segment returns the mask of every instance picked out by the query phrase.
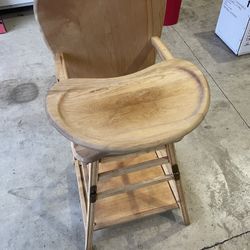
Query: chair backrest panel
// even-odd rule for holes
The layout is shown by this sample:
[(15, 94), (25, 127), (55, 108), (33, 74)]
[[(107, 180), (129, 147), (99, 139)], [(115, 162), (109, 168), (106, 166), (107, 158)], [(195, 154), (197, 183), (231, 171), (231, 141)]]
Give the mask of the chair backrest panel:
[(37, 0), (36, 5), (36, 15), (46, 39), (53, 53), (64, 53), (69, 77), (111, 77), (124, 75), (138, 71), (153, 64), (155, 60), (155, 54), (150, 42), (151, 36), (160, 36), (162, 28), (164, 16), (166, 0)]

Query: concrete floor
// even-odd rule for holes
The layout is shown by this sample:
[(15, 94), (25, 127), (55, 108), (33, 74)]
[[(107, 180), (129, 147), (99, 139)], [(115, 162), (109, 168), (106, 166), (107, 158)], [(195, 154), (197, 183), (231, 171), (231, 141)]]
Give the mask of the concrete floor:
[[(164, 28), (163, 39), (175, 56), (187, 59), (197, 64), (207, 77), (211, 88), (212, 101), (209, 113), (199, 128), (184, 138), (177, 146), (177, 154), (179, 159), (188, 208), (192, 224), (186, 228), (182, 223), (178, 210), (151, 217), (138, 221), (96, 232), (94, 237), (96, 249), (112, 249), (123, 250), (134, 249), (181, 250), (206, 249), (245, 250), (250, 249), (250, 180), (250, 79), (249, 74), (250, 56), (235, 57), (214, 33), (221, 1), (215, 0), (185, 0), (181, 12), (180, 22), (170, 28)], [(33, 15), (28, 12), (23, 16), (5, 18), (5, 22), (9, 33), (0, 36), (0, 110), (1, 114), (0, 131), (0, 249), (72, 249), (82, 249), (84, 242), (80, 207), (75, 177), (71, 163), (71, 156), (69, 144), (47, 121), (44, 109), (44, 96), (49, 85), (56, 80), (52, 57), (43, 40)]]

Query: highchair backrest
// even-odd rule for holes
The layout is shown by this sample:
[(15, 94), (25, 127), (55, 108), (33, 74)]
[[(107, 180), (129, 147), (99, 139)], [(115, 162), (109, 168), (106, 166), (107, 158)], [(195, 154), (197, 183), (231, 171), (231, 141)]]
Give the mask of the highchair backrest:
[(104, 78), (124, 75), (132, 73), (154, 64), (155, 60), (155, 52), (151, 45), (150, 40), (151, 36), (160, 36), (162, 28), (165, 10), (166, 0), (37, 0), (35, 6), (36, 15), (48, 44), (54, 54), (59, 53), (63, 53), (65, 58), (68, 74), (70, 78)]

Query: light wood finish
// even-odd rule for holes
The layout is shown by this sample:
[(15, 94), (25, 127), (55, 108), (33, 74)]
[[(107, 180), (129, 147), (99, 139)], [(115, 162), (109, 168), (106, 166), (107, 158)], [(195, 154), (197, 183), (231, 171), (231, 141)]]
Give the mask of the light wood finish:
[(127, 154), (110, 155), (108, 155), (104, 157), (101, 159), (101, 163), (105, 163), (109, 162), (120, 161), (128, 158), (135, 157), (136, 157), (143, 154), (148, 153), (153, 150), (146, 150), (144, 151), (140, 151)]
[(171, 53), (163, 43), (159, 37), (152, 37), (151, 40), (152, 44), (157, 51), (159, 55), (162, 60), (166, 60), (173, 59), (173, 57)]
[[(158, 184), (138, 189), (134, 191), (117, 195), (100, 200), (97, 200), (95, 214), (95, 230), (137, 219), (150, 215), (163, 212), (178, 207), (170, 189), (167, 181)], [(108, 190), (120, 187), (124, 187), (129, 184), (133, 184), (145, 181), (159, 177), (165, 177), (160, 165), (154, 168), (146, 169), (131, 173), (122, 176), (114, 177), (108, 180), (98, 181), (98, 192), (102, 192)], [(131, 164), (136, 164), (157, 158), (154, 152), (150, 152), (139, 156), (128, 158), (116, 162), (100, 163), (99, 166), (99, 173), (110, 171), (116, 169), (122, 169)]]
[(56, 53), (55, 55), (55, 59), (56, 73), (58, 81), (67, 79), (69, 78), (67, 69), (65, 63), (64, 54), (62, 53)]
[(71, 143), (71, 147), (72, 151), (74, 157), (80, 161), (86, 164), (89, 163), (96, 161), (102, 158), (103, 154), (102, 152), (92, 149), (81, 146), (74, 143)]
[[(83, 177), (85, 191), (88, 192), (85, 190), (88, 190), (89, 180), (89, 167), (92, 165), (88, 164), (84, 164), (83, 162), (80, 163), (81, 173)], [(87, 197), (87, 193), (85, 196)]]
[[(163, 146), (151, 149), (147, 149), (145, 150), (127, 154), (110, 154), (106, 155), (102, 153), (102, 152), (88, 148), (82, 146), (74, 143), (71, 143), (71, 147), (73, 156), (76, 160), (77, 159), (85, 164), (99, 160), (103, 162), (117, 161), (118, 160), (134, 156), (136, 156), (150, 152), (156, 150), (165, 150), (165, 145)], [(104, 155), (106, 156), (104, 157), (103, 157)]]
[(91, 202), (90, 197), (91, 189), (92, 187), (97, 185), (98, 171), (98, 162), (92, 162), (94, 163), (90, 163), (89, 172), (89, 180), (88, 191), (87, 208), (87, 212), (85, 228), (85, 249), (88, 250), (92, 250), (93, 233), (94, 227), (95, 206), (96, 203), (95, 202)]
[[(174, 209), (178, 207), (173, 196), (168, 184), (166, 183), (161, 183), (156, 185), (134, 191), (130, 193), (113, 196), (96, 202), (96, 206), (95, 223), (94, 230), (98, 230), (115, 225), (124, 223), (135, 220), (152, 215), (165, 212), (169, 210)], [(116, 212), (119, 211), (119, 213)]]
[(142, 162), (132, 165), (125, 167), (127, 168), (122, 168), (108, 171), (99, 174), (98, 178), (101, 182), (101, 180), (106, 180), (112, 177), (116, 177), (122, 175), (138, 171), (140, 170), (149, 168), (154, 167), (158, 165), (162, 165), (162, 164), (167, 162), (168, 161), (166, 158), (162, 158), (160, 159), (155, 159), (144, 162)]
[[(203, 119), (208, 109), (209, 101), (209, 89), (203, 74), (192, 64), (183, 60), (174, 59), (170, 52), (159, 39), (162, 27), (166, 0), (60, 0), (38, 0), (35, 5), (36, 15), (46, 39), (55, 56), (58, 81), (49, 92), (47, 98), (47, 111), (54, 126), (66, 137), (72, 141), (72, 151), (74, 155), (77, 179), (85, 227), (85, 250), (92, 249), (93, 229), (99, 229), (168, 210), (177, 207), (177, 201), (182, 212), (185, 224), (190, 224), (180, 179), (173, 171), (176, 166), (176, 157), (173, 142), (177, 141), (196, 127)], [(164, 160), (157, 160), (159, 147), (167, 144), (166, 151), (171, 166)], [(156, 51), (165, 62), (154, 65)], [(91, 192), (97, 184), (97, 196), (90, 198)], [(152, 167), (152, 161), (162, 166)], [(141, 153), (152, 149), (157, 151), (148, 153)]]
[[(184, 195), (181, 182), (181, 178), (180, 177), (176, 179), (176, 186), (178, 193), (179, 197), (179, 201), (180, 207), (182, 214), (185, 226), (190, 224), (190, 221), (187, 209)], [(167, 154), (169, 158), (170, 164), (173, 166), (177, 164), (176, 155), (174, 144), (170, 144), (166, 146), (166, 148)]]
[[(71, 143), (71, 147), (74, 158), (75, 158), (82, 162), (86, 164), (92, 162), (99, 160), (103, 162), (118, 161), (116, 160), (127, 158), (133, 156), (137, 156), (141, 154), (145, 154), (145, 153), (157, 150), (165, 150), (165, 145), (163, 146), (151, 149), (148, 149), (140, 151), (127, 154), (110, 154), (106, 155), (101, 152), (99, 151), (84, 147), (80, 145), (73, 143)], [(101, 157), (104, 156), (105, 155), (105, 157)]]
[(202, 73), (191, 63), (183, 60), (171, 59), (171, 60), (160, 63), (133, 74), (121, 77), (105, 79), (71, 79), (62, 81), (52, 87), (47, 96), (47, 111), (54, 125), (64, 136), (78, 144), (104, 152), (109, 153), (123, 153), (142, 150), (148, 148), (152, 148), (175, 141), (182, 137), (194, 129), (203, 119), (208, 109), (209, 101), (209, 89), (206, 81)]
[(35, 13), (48, 44), (54, 53), (64, 53), (66, 66), (69, 74), (69, 78), (92, 77), (110, 77), (119, 76), (135, 72), (154, 64), (155, 60), (155, 54), (150, 42), (151, 36), (160, 36), (164, 19), (166, 0), (142, 0), (138, 1), (132, 0), (81, 0), (76, 1), (68, 0), (37, 0), (35, 4)]
[[(180, 207), (180, 201), (176, 185), (176, 181), (174, 180), (169, 180), (169, 184), (176, 201), (179, 207)], [(170, 164), (171, 163), (166, 163), (168, 164), (162, 164), (162, 169), (165, 175), (173, 174), (172, 168)], [(167, 155), (166, 148), (165, 146), (165, 149), (157, 150), (156, 149), (156, 154), (158, 158), (164, 157), (168, 157)]]
[(165, 182), (173, 179), (173, 176), (171, 175), (167, 176), (161, 176), (153, 178), (152, 179), (143, 181), (133, 184), (126, 185), (125, 187), (121, 187), (114, 189), (112, 189), (98, 193), (98, 199), (103, 199), (112, 196), (124, 193), (127, 193), (138, 189), (143, 188), (150, 186), (155, 185), (159, 183)]
[(74, 163), (77, 180), (79, 194), (81, 207), (83, 218), (84, 225), (86, 225), (87, 206), (86, 208), (87, 201), (86, 192), (84, 179), (83, 175), (82, 168), (79, 161), (77, 159)]
[[(84, 164), (87, 164), (99, 160), (103, 154), (99, 151), (81, 146), (71, 142), (71, 148), (73, 156), (76, 159)], [(63, 53), (56, 53), (55, 55), (55, 59), (56, 71), (57, 81), (59, 82), (66, 79), (69, 79), (68, 72), (67, 68), (65, 64), (65, 57)], [(86, 180), (84, 183), (87, 184)], [(82, 176), (86, 176), (86, 173), (85, 175)], [(85, 170), (85, 168), (82, 169)], [(76, 174), (78, 174), (77, 171)]]
[(135, 152), (126, 154), (108, 155), (107, 155), (100, 160), (103, 164), (104, 163), (115, 161), (119, 161), (124, 160), (127, 158), (137, 157), (144, 154), (149, 153), (156, 150), (165, 150), (165, 145), (154, 148), (150, 148)]

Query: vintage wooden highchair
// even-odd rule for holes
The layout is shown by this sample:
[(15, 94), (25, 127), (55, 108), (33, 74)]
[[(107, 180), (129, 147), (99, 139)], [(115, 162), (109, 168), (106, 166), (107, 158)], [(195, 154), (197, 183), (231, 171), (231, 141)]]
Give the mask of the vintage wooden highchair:
[[(48, 92), (46, 101), (48, 117), (59, 132), (71, 141), (85, 228), (85, 249), (92, 249), (93, 230), (101, 229), (108, 226), (125, 222), (179, 207), (185, 224), (189, 224), (189, 219), (182, 189), (178, 165), (176, 160), (174, 144), (199, 125), (207, 112), (209, 105), (209, 88), (206, 80), (200, 70), (190, 62), (174, 58), (160, 39), (164, 16), (166, 0), (38, 0), (35, 5), (37, 19), (48, 44), (54, 54), (58, 80)], [(155, 64), (156, 51), (163, 61)]]

